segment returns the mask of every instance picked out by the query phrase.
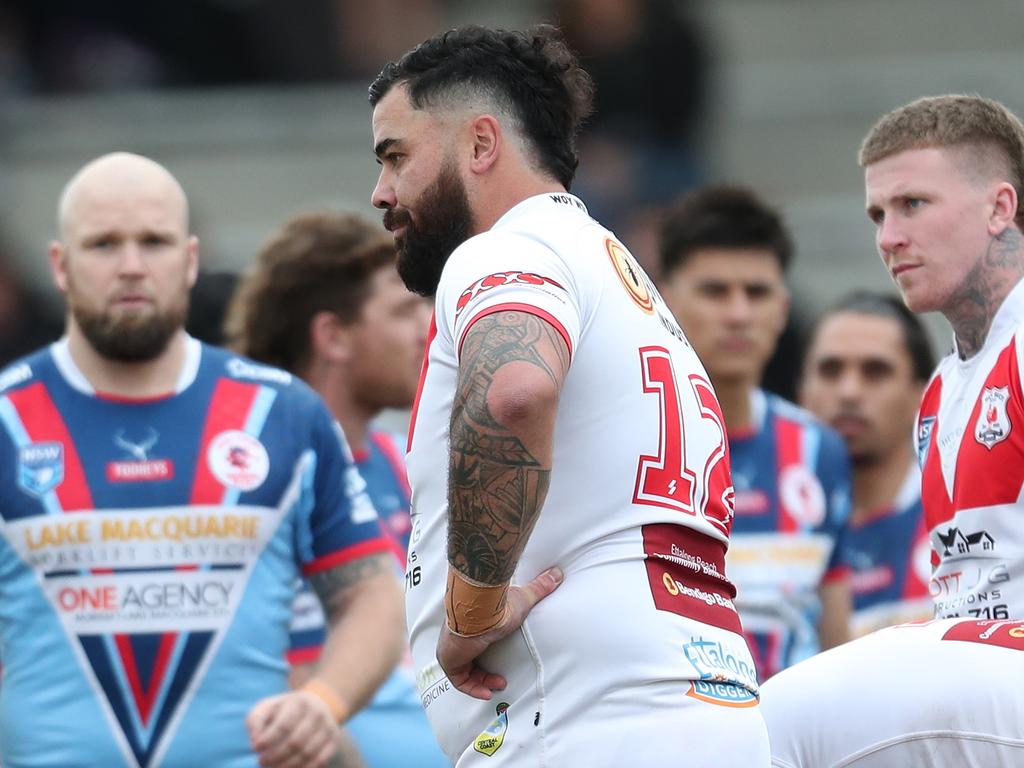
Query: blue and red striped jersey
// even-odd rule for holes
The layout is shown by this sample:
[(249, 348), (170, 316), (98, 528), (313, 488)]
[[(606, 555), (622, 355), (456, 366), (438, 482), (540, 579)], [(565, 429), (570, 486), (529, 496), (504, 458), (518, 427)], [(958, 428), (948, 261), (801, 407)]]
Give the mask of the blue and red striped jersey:
[(0, 643), (5, 676), (0, 693), (0, 762), (7, 768), (41, 765), (256, 767), (243, 719), (258, 699), (286, 690), (289, 613), (296, 579), (390, 547), (339, 428), (317, 395), (291, 375), (188, 339), (186, 361), (175, 391), (157, 399), (125, 400), (94, 392), (61, 341), (10, 367), (0, 378)]
[(849, 576), (844, 544), (850, 508), (850, 470), (846, 449), (839, 435), (802, 409), (770, 393), (754, 389), (751, 402), (754, 428), (740, 435), (730, 430), (729, 440), (735, 496), (735, 515), (727, 561), (728, 575), (737, 587), (736, 603), (761, 681), (818, 651), (819, 585), (830, 580)]
[(848, 556), (851, 570), (850, 581), (854, 612), (851, 624), (853, 637), (857, 637), (888, 626), (931, 618), (934, 611), (928, 584), (931, 573), (931, 546), (921, 504), (920, 473), (915, 464), (910, 470), (893, 503), (885, 508), (876, 510), (851, 523), (847, 539)]

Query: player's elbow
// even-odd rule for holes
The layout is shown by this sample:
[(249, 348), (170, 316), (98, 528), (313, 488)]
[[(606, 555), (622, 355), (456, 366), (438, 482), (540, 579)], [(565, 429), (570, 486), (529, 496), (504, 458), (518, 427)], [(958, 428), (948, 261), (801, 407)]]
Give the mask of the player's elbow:
[(555, 382), (538, 371), (529, 371), (524, 375), (515, 376), (503, 370), (498, 372), (495, 376), (487, 398), (487, 406), (492, 418), (500, 424), (514, 433), (535, 428), (551, 422), (557, 409), (559, 391)]

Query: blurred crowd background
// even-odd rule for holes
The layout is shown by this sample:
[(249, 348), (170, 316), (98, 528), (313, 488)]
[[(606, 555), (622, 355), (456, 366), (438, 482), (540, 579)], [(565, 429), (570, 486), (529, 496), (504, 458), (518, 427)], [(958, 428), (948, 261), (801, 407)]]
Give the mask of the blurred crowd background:
[[(88, 159), (118, 148), (145, 154), (167, 165), (189, 192), (205, 271), (216, 273), (243, 271), (266, 238), (287, 217), (308, 209), (339, 208), (375, 215), (368, 201), (377, 169), (372, 156), (366, 86), (384, 62), (441, 29), (469, 22), (516, 27), (546, 20), (560, 25), (598, 84), (597, 112), (587, 128), (576, 191), (653, 272), (659, 212), (683, 192), (702, 182), (747, 184), (782, 211), (795, 234), (798, 255), (789, 276), (795, 300), (792, 326), (768, 375), (768, 386), (791, 398), (800, 330), (819, 309), (852, 287), (889, 288), (863, 209), (863, 181), (855, 156), (861, 138), (879, 115), (916, 97), (946, 92), (973, 92), (1000, 100), (1017, 113), (1024, 113), (1021, 41), (1024, 5), (1017, 0), (523, 0), (177, 0), (17, 0), (0, 3), (0, 363), (60, 333), (59, 297), (49, 284), (44, 246), (54, 233), (54, 203), (65, 180)], [(950, 346), (943, 321), (932, 317), (930, 327), (938, 352)]]

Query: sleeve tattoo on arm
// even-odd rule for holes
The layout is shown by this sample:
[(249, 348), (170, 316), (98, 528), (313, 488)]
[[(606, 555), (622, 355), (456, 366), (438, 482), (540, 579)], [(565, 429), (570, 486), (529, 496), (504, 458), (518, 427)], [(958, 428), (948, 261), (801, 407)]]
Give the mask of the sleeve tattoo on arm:
[(394, 567), (392, 556), (386, 553), (363, 557), (351, 562), (309, 576), (309, 581), (321, 601), (329, 622), (333, 621), (341, 612), (352, 587), (365, 580), (383, 573), (390, 573)]
[(543, 466), (518, 437), (493, 417), (486, 403), (495, 373), (505, 364), (525, 362), (541, 370), (558, 390), (570, 363), (566, 343), (549, 324), (530, 314), (510, 310), (479, 319), (467, 334), (463, 345), (458, 384), (450, 423), (449, 522), (448, 554), (451, 564), (469, 578), (484, 584), (502, 584), (510, 579), (536, 521), (549, 485), (550, 466)]

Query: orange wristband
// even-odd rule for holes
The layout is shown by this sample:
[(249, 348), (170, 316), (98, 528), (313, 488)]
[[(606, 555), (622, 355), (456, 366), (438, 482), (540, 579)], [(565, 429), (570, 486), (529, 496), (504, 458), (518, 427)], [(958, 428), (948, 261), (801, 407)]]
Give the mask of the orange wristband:
[(448, 626), (456, 634), (466, 637), (482, 634), (497, 625), (504, 615), (509, 585), (484, 585), (469, 580), (454, 568), (449, 566), (445, 602)]
[(342, 700), (328, 685), (316, 678), (312, 678), (302, 686), (301, 690), (311, 694), (326, 704), (332, 716), (336, 722), (340, 724), (347, 720), (350, 713), (349, 709)]

